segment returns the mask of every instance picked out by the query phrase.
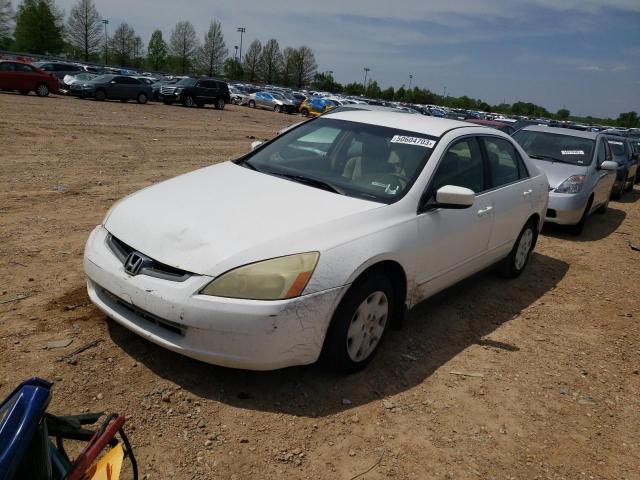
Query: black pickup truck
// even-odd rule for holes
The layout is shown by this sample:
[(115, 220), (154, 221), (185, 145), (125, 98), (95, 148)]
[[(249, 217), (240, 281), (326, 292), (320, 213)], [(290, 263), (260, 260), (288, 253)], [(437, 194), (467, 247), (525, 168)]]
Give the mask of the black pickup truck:
[(174, 84), (169, 84), (161, 86), (158, 96), (159, 100), (168, 105), (175, 103), (180, 103), (187, 107), (203, 107), (207, 104), (213, 104), (216, 109), (224, 110), (225, 104), (230, 103), (230, 95), (227, 83), (211, 78), (184, 78)]

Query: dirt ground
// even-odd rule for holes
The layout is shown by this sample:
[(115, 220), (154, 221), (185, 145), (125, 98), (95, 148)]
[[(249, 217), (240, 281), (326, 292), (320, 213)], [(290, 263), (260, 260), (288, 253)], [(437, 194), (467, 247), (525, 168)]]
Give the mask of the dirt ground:
[[(522, 479), (640, 479), (640, 252), (630, 249), (629, 242), (640, 244), (640, 189), (611, 204), (607, 214), (590, 217), (583, 235), (575, 238), (559, 228), (545, 229), (525, 275), (508, 282), (490, 273), (480, 274), (420, 305), (410, 315), (403, 330), (391, 332), (367, 371), (343, 378), (313, 366), (263, 373), (230, 370), (201, 363), (158, 348), (106, 319), (87, 299), (82, 266), (83, 242), (114, 201), (149, 184), (244, 153), (254, 138), (267, 138), (298, 118), (235, 106), (223, 111), (78, 100), (64, 97), (40, 98), (2, 93), (0, 103), (0, 399), (25, 378), (36, 375), (55, 381), (51, 411), (57, 414), (107, 410), (124, 413), (144, 479), (154, 479)], [(100, 343), (64, 362), (59, 358), (96, 339)], [(72, 339), (68, 347), (47, 349), (48, 341)]]

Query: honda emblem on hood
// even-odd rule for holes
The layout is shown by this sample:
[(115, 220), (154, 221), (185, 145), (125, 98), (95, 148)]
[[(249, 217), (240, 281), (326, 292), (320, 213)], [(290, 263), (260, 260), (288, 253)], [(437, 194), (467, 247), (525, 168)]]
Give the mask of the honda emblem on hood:
[(138, 252), (133, 251), (129, 254), (125, 260), (124, 267), (125, 271), (131, 275), (137, 275), (140, 271), (144, 264), (145, 259), (143, 255)]

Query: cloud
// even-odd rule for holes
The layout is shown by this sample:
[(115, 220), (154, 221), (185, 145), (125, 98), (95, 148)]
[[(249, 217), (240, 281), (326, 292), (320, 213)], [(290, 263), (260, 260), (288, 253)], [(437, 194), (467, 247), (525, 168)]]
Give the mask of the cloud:
[(597, 72), (601, 72), (605, 71), (602, 67), (595, 65), (583, 65), (585, 66), (580, 66), (579, 65), (578, 70), (582, 71)]

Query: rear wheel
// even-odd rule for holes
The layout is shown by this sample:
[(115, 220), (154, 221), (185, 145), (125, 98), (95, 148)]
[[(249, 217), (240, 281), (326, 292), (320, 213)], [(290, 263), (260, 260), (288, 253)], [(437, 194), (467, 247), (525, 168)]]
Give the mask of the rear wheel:
[(303, 108), (301, 111), (302, 116), (307, 117), (309, 116), (309, 110), (307, 108)]
[(142, 92), (138, 94), (137, 99), (137, 103), (140, 104), (146, 104), (148, 100), (147, 94), (143, 92)]
[(376, 273), (354, 284), (344, 297), (334, 314), (331, 324), (326, 336), (322, 354), (323, 362), (332, 369), (347, 373), (352, 373), (363, 369), (373, 359), (388, 325), (391, 323), (395, 300), (393, 288), (388, 278), (382, 274)]
[(224, 99), (220, 98), (216, 101), (215, 106), (215, 108), (219, 110), (224, 110), (225, 106), (225, 102)]
[(256, 108), (256, 104), (255, 101), (251, 100), (250, 100), (248, 105), (249, 105), (250, 108)]
[(104, 101), (106, 98), (106, 93), (104, 90), (100, 89), (95, 92), (94, 95), (95, 100), (100, 101)]
[(49, 88), (46, 84), (42, 83), (40, 83), (36, 88), (36, 94), (41, 97), (45, 97), (49, 95)]
[(276, 113), (280, 113), (281, 111), (281, 107), (280, 105), (276, 105), (274, 106), (274, 110)]
[(500, 273), (504, 278), (516, 278), (523, 272), (529, 260), (531, 253), (535, 246), (537, 238), (537, 227), (534, 221), (530, 220), (523, 228), (518, 237), (508, 257), (503, 262), (501, 266)]
[(195, 101), (193, 97), (194, 96), (188, 95), (184, 97), (183, 101), (183, 105), (186, 107), (191, 107), (195, 106)]

